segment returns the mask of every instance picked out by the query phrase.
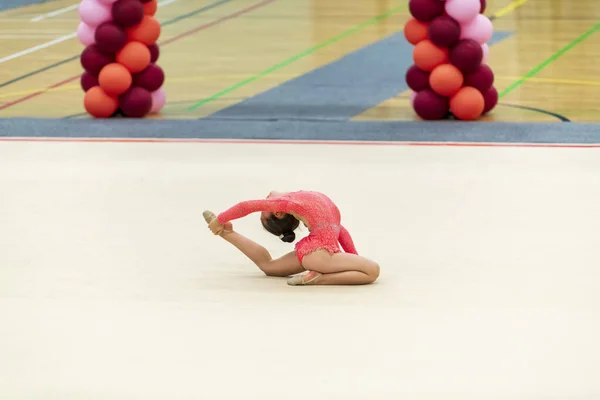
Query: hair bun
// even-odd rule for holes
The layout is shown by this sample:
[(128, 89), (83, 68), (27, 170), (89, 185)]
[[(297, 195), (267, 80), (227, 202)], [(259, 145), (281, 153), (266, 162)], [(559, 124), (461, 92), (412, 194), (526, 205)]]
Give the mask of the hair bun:
[(295, 234), (294, 232), (290, 232), (282, 235), (281, 238), (282, 241), (288, 243), (292, 243), (295, 239)]

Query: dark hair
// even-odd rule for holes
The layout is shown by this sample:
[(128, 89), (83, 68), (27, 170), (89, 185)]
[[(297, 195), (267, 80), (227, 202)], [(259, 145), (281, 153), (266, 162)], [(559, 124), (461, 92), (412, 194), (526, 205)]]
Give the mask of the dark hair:
[(299, 225), (300, 221), (291, 214), (287, 214), (282, 218), (277, 218), (273, 213), (267, 218), (261, 219), (262, 224), (265, 229), (272, 234), (276, 236), (279, 236), (281, 240), (287, 243), (292, 243), (295, 239), (295, 235), (294, 231)]

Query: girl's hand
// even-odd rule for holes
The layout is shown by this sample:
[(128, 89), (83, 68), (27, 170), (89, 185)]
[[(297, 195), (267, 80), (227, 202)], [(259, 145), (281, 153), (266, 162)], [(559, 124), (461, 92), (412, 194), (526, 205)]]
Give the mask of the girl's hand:
[(217, 218), (213, 219), (209, 224), (209, 228), (213, 233), (214, 235), (218, 235), (222, 236), (224, 234), (229, 233), (233, 231), (233, 227), (231, 222), (228, 222), (223, 225), (221, 225)]
[(223, 225), (219, 222), (216, 216), (213, 212), (207, 210), (203, 212), (203, 215), (208, 224), (209, 228), (213, 233), (215, 235), (222, 235), (226, 233), (229, 233), (233, 231), (233, 227), (231, 222), (228, 222)]
[(208, 224), (209, 228), (215, 236), (216, 235), (220, 235), (224, 228), (216, 217)]

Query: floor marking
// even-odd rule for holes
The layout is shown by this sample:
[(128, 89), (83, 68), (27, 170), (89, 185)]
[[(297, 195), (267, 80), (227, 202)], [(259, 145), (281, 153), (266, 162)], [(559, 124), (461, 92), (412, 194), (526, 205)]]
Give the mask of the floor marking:
[(0, 34), (0, 40), (28, 40), (47, 39), (52, 38), (57, 36), (56, 34), (46, 33), (48, 34), (39, 33), (37, 34)]
[(512, 143), (490, 142), (485, 143), (481, 142), (410, 142), (396, 141), (329, 141), (307, 140), (279, 140), (245, 139), (173, 139), (151, 138), (43, 138), (12, 137), (0, 137), (0, 142), (45, 142), (68, 143), (76, 142), (93, 143), (184, 143), (217, 144), (260, 144), (283, 145), (318, 145), (371, 146), (398, 146), (421, 147), (486, 147), (509, 148), (547, 148), (570, 149), (596, 149), (600, 148), (600, 143), (594, 144), (552, 143)]
[[(572, 85), (589, 86), (600, 86), (600, 81), (595, 81), (579, 80), (559, 78), (537, 78), (533, 77), (526, 80), (529, 82), (537, 83), (560, 84)], [(516, 76), (496, 76), (496, 79), (509, 80), (517, 80), (522, 77)]]
[[(214, 79), (229, 79), (233, 78), (242, 79), (247, 78), (251, 74), (224, 74), (222, 75), (198, 76), (187, 76), (171, 77), (167, 80), (171, 83), (182, 83), (197, 82), (214, 81)], [(18, 91), (0, 93), (0, 99), (10, 98), (27, 95), (37, 92), (40, 89), (30, 89)], [(48, 89), (47, 92), (64, 92), (76, 90), (81, 90), (80, 85), (69, 85)], [(296, 74), (276, 74), (271, 76), (283, 78), (293, 78), (297, 76)], [(189, 100), (185, 102), (193, 104), (195, 100)]]
[(0, 110), (2, 110), (30, 99), (42, 94), (52, 89), (80, 78), (79, 76), (75, 76), (54, 84), (46, 88), (32, 93), (26, 96), (11, 102), (5, 103), (0, 105)]
[(33, 22), (38, 22), (47, 18), (50, 18), (70, 11), (75, 10), (79, 8), (79, 4), (72, 4), (74, 5), (67, 6), (51, 12), (43, 14), (31, 19), (30, 21)]
[(523, 84), (523, 83), (532, 78), (550, 64), (555, 61), (567, 52), (582, 42), (594, 33), (600, 29), (600, 23), (594, 26), (581, 35), (564, 47), (535, 67), (522, 77), (511, 85), (502, 91), (499, 95), (500, 99), (505, 96)]
[(213, 95), (199, 101), (188, 108), (190, 112), (227, 94), (274, 72), (285, 67), (290, 64), (307, 56), (322, 48), (326, 47), (343, 39), (350, 35), (367, 27), (390, 17), (393, 15), (406, 10), (409, 5), (406, 4), (402, 6), (394, 8), (386, 12), (368, 20), (345, 31), (340, 34), (320, 43), (277, 64), (267, 69), (237, 83)]
[(495, 19), (500, 18), (506, 15), (525, 4), (529, 0), (516, 0), (511, 3), (505, 7), (499, 10), (491, 16)]
[[(225, 74), (223, 75), (197, 76), (187, 76), (171, 77), (167, 80), (171, 83), (182, 83), (199, 82), (214, 81), (214, 79), (228, 79), (235, 78), (242, 79), (247, 78), (251, 74)], [(40, 90), (38, 88), (18, 91), (0, 93), (0, 99), (22, 96), (31, 94)], [(81, 89), (80, 85), (68, 85), (49, 89), (46, 92), (64, 92), (76, 90), (78, 91)], [(282, 78), (293, 78), (297, 76), (296, 74), (275, 74), (270, 76)], [(186, 102), (193, 104), (195, 100), (186, 100)]]
[(60, 37), (51, 41), (41, 44), (19, 52), (10, 55), (0, 59), (0, 64), (20, 57), (29, 54), (49, 47), (54, 45), (71, 39), (76, 37), (78, 33), (74, 32), (73, 33), (66, 35)]
[(227, 15), (218, 19), (203, 25), (170, 38), (161, 42), (160, 45), (165, 45), (180, 39), (211, 27), (220, 24), (229, 20), (237, 18), (247, 13), (255, 10), (271, 3), (278, 0), (263, 0), (253, 5), (233, 13)]

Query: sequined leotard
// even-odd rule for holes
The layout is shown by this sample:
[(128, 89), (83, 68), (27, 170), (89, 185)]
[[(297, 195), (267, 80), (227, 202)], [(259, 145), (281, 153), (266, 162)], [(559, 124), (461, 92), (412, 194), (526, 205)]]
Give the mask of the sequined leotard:
[(296, 255), (300, 262), (308, 254), (319, 249), (327, 249), (331, 254), (341, 252), (338, 242), (347, 253), (357, 254), (353, 241), (349, 233), (341, 224), (341, 218), (339, 210), (330, 198), (321, 193), (312, 191), (295, 191), (279, 197), (265, 199), (244, 201), (239, 203), (218, 215), (219, 223), (224, 224), (232, 220), (241, 218), (251, 213), (258, 212), (274, 212), (293, 213), (304, 218), (310, 230), (310, 234), (295, 245)]

